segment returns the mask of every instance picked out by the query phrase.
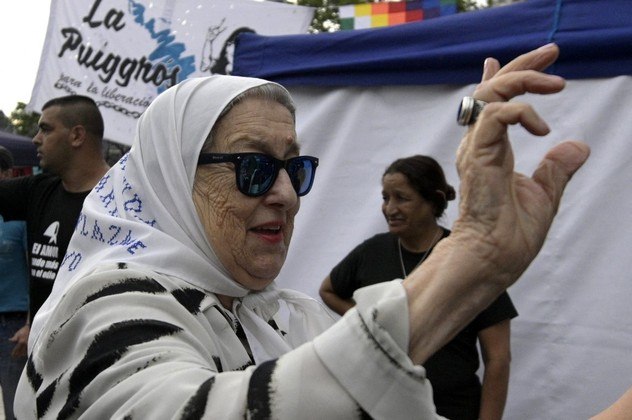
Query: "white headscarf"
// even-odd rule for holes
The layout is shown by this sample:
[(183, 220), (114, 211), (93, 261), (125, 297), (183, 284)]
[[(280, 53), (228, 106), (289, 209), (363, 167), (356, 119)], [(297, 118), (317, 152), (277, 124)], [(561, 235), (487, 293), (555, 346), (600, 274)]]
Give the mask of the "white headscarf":
[[(188, 79), (160, 94), (140, 117), (132, 148), (103, 178), (86, 198), (77, 226), (54, 284), (52, 293), (34, 318), (29, 339), (29, 349), (33, 349), (45, 323), (67, 289), (103, 263), (132, 262), (162, 274), (174, 276), (211, 293), (243, 298), (237, 314), (245, 330), (257, 362), (279, 356), (294, 347), (312, 338), (333, 323), (333, 319), (319, 302), (301, 293), (290, 290), (279, 290), (272, 284), (261, 292), (252, 293), (230, 278), (207, 240), (193, 203), (192, 192), (198, 157), (204, 142), (222, 111), (232, 99), (247, 90), (270, 82), (259, 79), (230, 76), (212, 76)], [(278, 300), (285, 300), (290, 310), (289, 346), (257, 313), (267, 318), (278, 310)]]

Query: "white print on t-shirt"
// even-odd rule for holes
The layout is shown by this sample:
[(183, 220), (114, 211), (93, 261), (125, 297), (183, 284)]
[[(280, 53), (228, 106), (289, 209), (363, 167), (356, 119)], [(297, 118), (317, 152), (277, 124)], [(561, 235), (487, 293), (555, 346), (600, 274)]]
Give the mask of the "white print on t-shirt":
[(59, 229), (60, 223), (57, 221), (51, 224), (46, 230), (43, 235), (49, 237), (49, 244), (53, 243), (54, 244), (58, 243), (57, 242), (57, 236)]
[(31, 269), (31, 276), (51, 280), (55, 278), (59, 264), (58, 260), (59, 254), (59, 249), (57, 245), (57, 239), (60, 223), (56, 220), (47, 228), (42, 236), (49, 237), (48, 244), (42, 244), (34, 241), (32, 248)]

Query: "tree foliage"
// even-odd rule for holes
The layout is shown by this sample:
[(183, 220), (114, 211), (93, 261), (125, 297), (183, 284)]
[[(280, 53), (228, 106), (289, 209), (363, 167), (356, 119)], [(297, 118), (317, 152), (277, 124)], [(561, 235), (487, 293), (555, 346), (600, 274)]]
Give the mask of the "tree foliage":
[[(334, 32), (339, 30), (339, 17), (338, 6), (344, 4), (339, 0), (297, 0), (297, 4), (303, 6), (315, 7), (314, 17), (309, 28), (309, 33)], [(353, 2), (349, 2), (348, 4), (353, 4)]]
[(482, 2), (475, 0), (457, 0), (457, 12), (466, 12), (480, 9), (485, 8), (492, 7), (493, 3), (493, 0), (487, 0)]
[(2, 129), (17, 134), (29, 137), (33, 137), (38, 131), (38, 123), (40, 116), (40, 114), (33, 112), (28, 112), (26, 109), (26, 104), (22, 102), (18, 102), (16, 108), (10, 113), (9, 117), (6, 117), (2, 123)]

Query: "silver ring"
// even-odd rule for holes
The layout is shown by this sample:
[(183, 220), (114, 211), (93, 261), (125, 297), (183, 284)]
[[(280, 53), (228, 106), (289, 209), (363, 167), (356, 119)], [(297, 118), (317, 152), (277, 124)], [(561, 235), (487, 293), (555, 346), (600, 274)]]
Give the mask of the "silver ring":
[(462, 100), (458, 110), (457, 119), (457, 124), (464, 126), (471, 125), (475, 123), (480, 113), (484, 107), (488, 103), (469, 96), (465, 96)]

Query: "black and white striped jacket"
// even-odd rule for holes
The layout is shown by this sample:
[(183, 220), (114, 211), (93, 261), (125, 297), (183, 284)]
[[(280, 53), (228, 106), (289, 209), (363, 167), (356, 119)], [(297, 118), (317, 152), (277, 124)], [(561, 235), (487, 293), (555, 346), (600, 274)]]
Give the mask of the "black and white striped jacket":
[(399, 280), (359, 290), (355, 296), (358, 306), (323, 334), (277, 359), (255, 366), (249, 354), (247, 343), (234, 318), (220, 307), (216, 298), (176, 278), (121, 264), (102, 268), (72, 286), (50, 318), (28, 362), (17, 392), (15, 410), (18, 419), (54, 418), (61, 419), (340, 419), (380, 418), (387, 419), (437, 419), (432, 401), (432, 390), (422, 367), (414, 366), (403, 350), (408, 346), (408, 317), (405, 292)]

